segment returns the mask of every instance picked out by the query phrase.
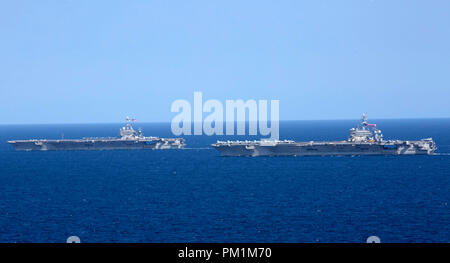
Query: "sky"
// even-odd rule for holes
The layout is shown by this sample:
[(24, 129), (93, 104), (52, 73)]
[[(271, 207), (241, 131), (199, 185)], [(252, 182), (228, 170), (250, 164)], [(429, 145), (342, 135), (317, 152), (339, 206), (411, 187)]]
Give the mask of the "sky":
[(215, 99), (224, 102), (228, 99), (280, 100), (280, 120), (341, 119), (356, 119), (365, 111), (370, 118), (433, 118), (450, 117), (450, 1), (379, 0), (307, 1), (207, 1), (81, 1), (25, 1), (1, 1), (0, 17), (0, 124), (45, 123), (91, 123), (122, 122), (126, 116), (131, 116), (142, 122), (170, 122), (176, 114), (170, 111), (171, 103), (179, 98), (193, 102), (193, 92), (202, 91), (204, 100)]

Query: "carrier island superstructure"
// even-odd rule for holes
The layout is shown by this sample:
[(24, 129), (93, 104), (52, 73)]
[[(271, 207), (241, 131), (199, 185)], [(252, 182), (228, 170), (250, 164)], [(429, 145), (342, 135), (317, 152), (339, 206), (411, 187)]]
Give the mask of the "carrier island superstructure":
[(337, 155), (430, 155), (434, 154), (436, 147), (434, 141), (430, 138), (413, 141), (397, 140), (384, 140), (381, 131), (376, 128), (376, 124), (369, 124), (364, 113), (361, 119), (361, 124), (355, 128), (350, 129), (350, 135), (348, 139), (343, 141), (320, 141), (298, 142), (290, 140), (285, 140), (281, 141), (277, 140), (243, 141), (219, 141), (211, 146), (219, 151), (224, 156), (314, 156)]
[(7, 141), (14, 146), (16, 150), (30, 151), (35, 150), (43, 151), (52, 150), (101, 150), (144, 149), (181, 149), (185, 147), (185, 142), (183, 138), (171, 138), (149, 137), (144, 137), (140, 128), (137, 132), (134, 130), (131, 124), (131, 120), (128, 116), (126, 119), (126, 125), (120, 129), (120, 137), (94, 138), (70, 139), (42, 139), (20, 140)]

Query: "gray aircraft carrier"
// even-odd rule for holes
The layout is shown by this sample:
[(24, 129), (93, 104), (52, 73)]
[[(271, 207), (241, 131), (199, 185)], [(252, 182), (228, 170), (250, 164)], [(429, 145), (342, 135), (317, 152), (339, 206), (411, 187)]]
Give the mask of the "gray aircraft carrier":
[(133, 149), (181, 149), (185, 147), (185, 142), (183, 138), (170, 138), (148, 137), (144, 137), (140, 129), (136, 132), (131, 125), (129, 117), (126, 117), (127, 123), (128, 124), (120, 129), (120, 137), (104, 138), (63, 139), (56, 140), (42, 139), (18, 140), (7, 141), (14, 146), (16, 150), (30, 151), (35, 150), (43, 151), (52, 150), (110, 150)]
[(381, 131), (376, 128), (376, 124), (369, 124), (365, 114), (362, 114), (361, 126), (350, 129), (350, 135), (348, 139), (344, 141), (326, 141), (318, 142), (314, 141), (306, 142), (298, 142), (290, 140), (281, 141), (277, 140), (243, 141), (219, 141), (211, 146), (219, 151), (224, 156), (314, 156), (337, 155), (416, 155), (433, 155), (437, 147), (431, 138), (414, 141), (392, 140), (384, 140)]

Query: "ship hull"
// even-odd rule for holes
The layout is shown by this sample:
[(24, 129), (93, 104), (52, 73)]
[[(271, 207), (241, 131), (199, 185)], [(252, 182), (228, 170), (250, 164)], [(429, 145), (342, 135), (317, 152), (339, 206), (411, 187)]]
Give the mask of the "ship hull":
[(433, 154), (435, 149), (426, 142), (422, 141), (412, 141), (407, 142), (387, 143), (356, 143), (340, 142), (318, 143), (284, 143), (268, 144), (258, 143), (222, 144), (213, 144), (212, 146), (220, 152), (222, 156), (318, 156), (367, 155), (426, 155)]
[(12, 141), (8, 142), (11, 144), (19, 151), (53, 151), (64, 150), (68, 151), (79, 150), (134, 150), (157, 149), (180, 149), (184, 147), (184, 143), (176, 143), (175, 141), (161, 140), (123, 140), (117, 139), (119, 140), (34, 140)]
[(185, 147), (184, 138), (171, 138), (149, 137), (143, 136), (141, 129), (135, 131), (130, 122), (136, 120), (126, 117), (127, 123), (128, 124), (120, 129), (120, 137), (94, 137), (78, 139), (59, 139), (61, 140), (45, 139), (17, 140), (8, 141), (9, 144), (13, 145), (16, 150), (21, 151), (54, 151), (93, 150), (133, 150), (156, 149), (181, 149)]
[(339, 155), (429, 155), (434, 154), (436, 147), (434, 141), (430, 138), (414, 141), (390, 140), (384, 140), (381, 130), (377, 129), (375, 124), (369, 124), (364, 113), (361, 119), (361, 126), (350, 129), (350, 135), (347, 141), (298, 142), (290, 140), (281, 141), (277, 140), (245, 141), (219, 141), (211, 146), (220, 151), (223, 156), (316, 156)]

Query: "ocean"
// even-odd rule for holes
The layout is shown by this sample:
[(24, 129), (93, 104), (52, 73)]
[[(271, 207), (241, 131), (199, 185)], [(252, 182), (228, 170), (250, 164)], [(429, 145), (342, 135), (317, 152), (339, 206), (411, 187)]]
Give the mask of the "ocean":
[[(438, 146), (437, 154), (432, 156), (274, 157), (222, 157), (209, 145), (217, 140), (258, 139), (254, 136), (186, 136), (187, 150), (58, 151), (36, 152), (17, 152), (5, 141), (13, 139), (52, 138), (70, 138), (116, 136), (122, 124), (0, 125), (0, 242), (49, 242), (64, 243), (69, 236), (78, 236), (82, 242), (320, 242), (365, 242), (369, 236), (378, 236), (382, 242), (450, 242), (450, 119), (416, 119), (412, 120), (373, 120), (383, 132), (386, 139), (418, 139), (432, 137)], [(285, 121), (280, 123), (280, 139), (306, 140), (342, 140), (347, 138), (349, 128), (354, 127), (358, 120), (334, 121)], [(135, 128), (142, 127), (145, 136), (172, 137), (169, 123), (135, 123)]]

